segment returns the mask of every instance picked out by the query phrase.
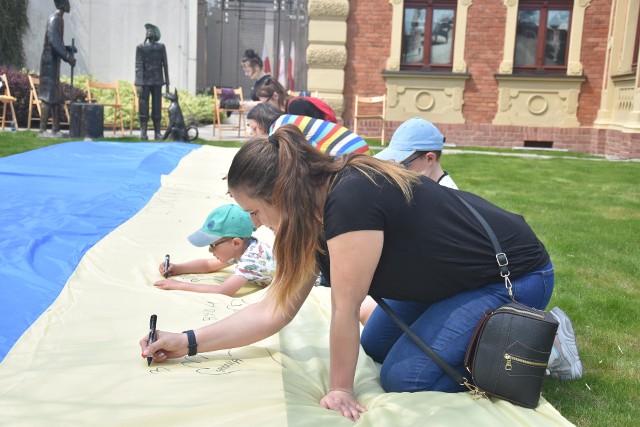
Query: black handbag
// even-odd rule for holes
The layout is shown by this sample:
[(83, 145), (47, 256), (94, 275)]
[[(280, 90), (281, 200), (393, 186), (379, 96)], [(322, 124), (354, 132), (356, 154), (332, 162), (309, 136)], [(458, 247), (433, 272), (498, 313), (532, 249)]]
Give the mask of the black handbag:
[(226, 109), (234, 109), (232, 110), (240, 109), (240, 100), (236, 98), (228, 98), (230, 99), (222, 100), (220, 104), (221, 108)]
[(498, 397), (528, 408), (534, 408), (538, 405), (542, 383), (558, 326), (558, 323), (552, 315), (516, 302), (512, 293), (507, 255), (501, 250), (498, 240), (490, 226), (476, 210), (458, 195), (462, 203), (469, 208), (488, 234), (494, 249), (499, 270), (509, 294), (513, 301), (485, 314), (473, 334), (468, 347), (464, 362), (464, 366), (471, 375), (471, 381), (461, 375), (415, 334), (403, 320), (399, 318), (382, 298), (374, 297), (378, 304), (407, 335), (449, 375), (459, 384), (468, 388), (474, 395)]
[(493, 311), (486, 314), (476, 329), (467, 349), (464, 365), (471, 375), (473, 383), (476, 387), (486, 393), (512, 402), (525, 407), (534, 408), (538, 405), (542, 384), (558, 324), (551, 314), (515, 302), (504, 305)]

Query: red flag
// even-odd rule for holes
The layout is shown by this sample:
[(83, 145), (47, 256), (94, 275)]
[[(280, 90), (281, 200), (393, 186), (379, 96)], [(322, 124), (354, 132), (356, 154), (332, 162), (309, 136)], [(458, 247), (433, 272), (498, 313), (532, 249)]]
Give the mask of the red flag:
[(269, 55), (267, 46), (267, 42), (268, 41), (264, 40), (262, 54), (261, 58), (263, 62), (263, 70), (266, 74), (270, 74), (271, 72)]
[(278, 76), (277, 80), (285, 88), (287, 87), (286, 78), (285, 55), (285, 48), (284, 43), (281, 39), (280, 44), (279, 56), (278, 67)]
[(295, 45), (293, 39), (291, 42), (290, 51), (290, 55), (288, 65), (288, 69), (289, 89), (291, 90), (295, 90)]

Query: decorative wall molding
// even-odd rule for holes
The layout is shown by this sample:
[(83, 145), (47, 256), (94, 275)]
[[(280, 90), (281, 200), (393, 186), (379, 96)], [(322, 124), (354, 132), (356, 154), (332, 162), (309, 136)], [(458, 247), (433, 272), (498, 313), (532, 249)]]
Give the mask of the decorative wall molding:
[(308, 6), (309, 26), (309, 43), (306, 53), (306, 58), (308, 66), (307, 83), (307, 89), (311, 91), (318, 91), (318, 97), (322, 99), (333, 108), (337, 116), (342, 116), (344, 109), (344, 94), (345, 68), (347, 61), (347, 52), (346, 48), (347, 34), (346, 22), (349, 12), (349, 2), (345, 0), (309, 0)]
[(581, 77), (533, 77), (502, 75), (497, 75), (499, 92), (497, 113), (492, 123), (496, 125), (511, 125), (541, 127), (555, 127), (568, 128), (581, 126), (577, 118), (578, 99), (581, 85), (585, 79)]
[(469, 74), (447, 73), (427, 73), (393, 72), (386, 71), (382, 74), (386, 78), (387, 94), (387, 120), (394, 121), (405, 121), (417, 115), (434, 122), (455, 124), (464, 123), (462, 111), (464, 87)]
[(342, 18), (346, 19), (349, 13), (349, 2), (346, 0), (309, 0), (307, 9), (309, 18), (313, 19), (330, 18)]
[(307, 65), (322, 68), (345, 68), (347, 61), (347, 54), (346, 47), (342, 46), (326, 46), (312, 45), (307, 49), (306, 56)]

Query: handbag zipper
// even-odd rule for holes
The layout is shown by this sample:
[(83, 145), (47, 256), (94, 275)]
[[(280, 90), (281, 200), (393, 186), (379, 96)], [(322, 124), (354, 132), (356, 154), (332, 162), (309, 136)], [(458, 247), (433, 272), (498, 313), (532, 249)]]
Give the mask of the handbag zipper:
[(538, 362), (532, 361), (520, 358), (507, 353), (504, 354), (505, 364), (505, 371), (512, 371), (512, 361), (531, 366), (538, 367), (546, 367), (548, 363)]
[(508, 310), (506, 311), (512, 311), (523, 314), (534, 316), (539, 318), (544, 319), (544, 314), (523, 310), (518, 309), (511, 307), (504, 307), (504, 306), (494, 311), (496, 312)]

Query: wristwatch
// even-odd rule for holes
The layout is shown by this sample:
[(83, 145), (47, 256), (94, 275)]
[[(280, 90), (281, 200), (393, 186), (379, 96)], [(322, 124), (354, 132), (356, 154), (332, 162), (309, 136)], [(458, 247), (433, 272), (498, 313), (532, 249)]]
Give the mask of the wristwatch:
[(188, 340), (188, 356), (195, 356), (197, 353), (197, 344), (195, 334), (193, 330), (186, 330), (188, 331), (183, 331), (183, 333), (187, 334)]

